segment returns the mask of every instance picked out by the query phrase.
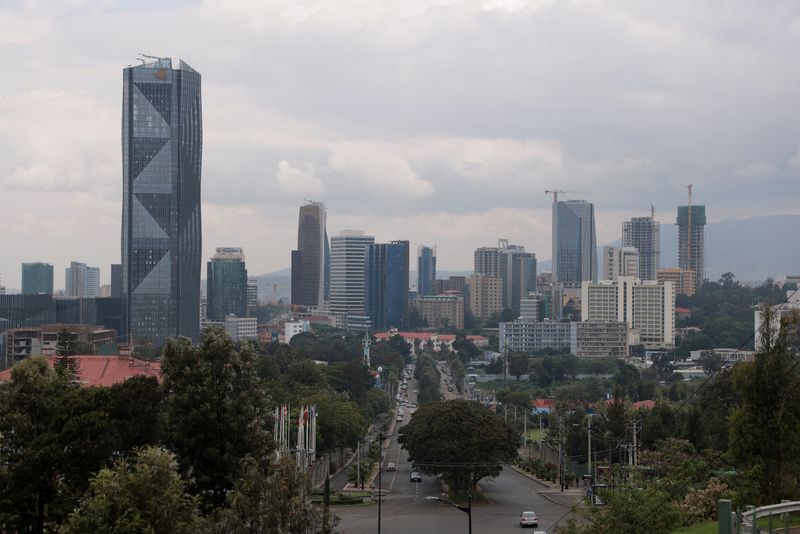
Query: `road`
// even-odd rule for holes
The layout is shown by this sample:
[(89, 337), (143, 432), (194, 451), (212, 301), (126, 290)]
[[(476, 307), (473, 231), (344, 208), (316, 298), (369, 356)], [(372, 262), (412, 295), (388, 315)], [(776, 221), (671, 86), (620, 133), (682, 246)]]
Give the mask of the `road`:
[[(431, 477), (423, 475), (422, 483), (410, 483), (411, 466), (408, 461), (407, 452), (401, 449), (395, 437), (391, 437), (386, 450), (385, 462), (396, 462), (397, 472), (382, 472), (381, 487), (389, 491), (381, 506), (381, 531), (388, 534), (399, 533), (436, 533), (467, 532), (468, 518), (466, 514), (448, 504), (424, 499), (428, 496), (441, 496), (441, 485)], [(518, 517), (522, 511), (531, 510), (536, 512), (540, 520), (540, 531), (549, 528), (569, 510), (568, 505), (577, 501), (578, 497), (561, 495), (554, 498), (562, 504), (554, 502), (539, 493), (544, 487), (540, 484), (518, 473), (509, 467), (504, 467), (500, 475), (493, 481), (485, 479), (479, 483), (489, 501), (473, 504), (472, 517), (472, 528), (475, 533), (519, 532)], [(367, 506), (337, 507), (333, 511), (341, 518), (335, 530), (341, 534), (356, 534), (378, 532), (378, 505), (372, 504)], [(409, 401), (416, 403), (414, 391), (416, 384), (412, 381), (409, 385)], [(406, 409), (405, 422), (409, 420), (411, 410)]]

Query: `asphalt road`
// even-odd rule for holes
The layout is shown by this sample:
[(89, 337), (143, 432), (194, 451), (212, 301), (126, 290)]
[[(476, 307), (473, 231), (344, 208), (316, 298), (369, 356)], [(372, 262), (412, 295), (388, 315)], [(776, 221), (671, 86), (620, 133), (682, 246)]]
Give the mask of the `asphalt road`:
[[(431, 477), (423, 475), (422, 483), (410, 483), (411, 466), (408, 461), (406, 451), (402, 450), (395, 437), (391, 437), (385, 452), (385, 463), (393, 462), (397, 464), (397, 472), (382, 472), (380, 482), (383, 490), (389, 490), (381, 505), (380, 531), (388, 534), (399, 533), (444, 533), (468, 531), (468, 516), (454, 507), (437, 501), (426, 500), (427, 496), (442, 496), (440, 484)], [(487, 502), (474, 503), (472, 513), (472, 528), (475, 533), (519, 532), (518, 518), (521, 512), (531, 510), (536, 511), (540, 521), (538, 529), (546, 530), (562, 517), (579, 497), (563, 495), (545, 497), (539, 492), (547, 489), (540, 484), (506, 466), (495, 480), (485, 479), (479, 483), (487, 498)], [(341, 518), (334, 532), (342, 534), (378, 533), (378, 504), (364, 506), (346, 507), (335, 507), (334, 512)], [(413, 392), (416, 385), (413, 381), (409, 384), (409, 401), (416, 403), (416, 398)], [(409, 420), (412, 410), (406, 409), (405, 422)], [(376, 478), (374, 485), (379, 486)], [(456, 395), (445, 395), (451, 398)]]

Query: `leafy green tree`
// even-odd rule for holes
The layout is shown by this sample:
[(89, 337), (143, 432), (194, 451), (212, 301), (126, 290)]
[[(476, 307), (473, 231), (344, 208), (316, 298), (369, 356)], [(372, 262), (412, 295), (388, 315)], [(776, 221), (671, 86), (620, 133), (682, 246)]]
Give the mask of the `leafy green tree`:
[(317, 448), (324, 453), (349, 447), (354, 448), (357, 444), (358, 439), (364, 436), (368, 425), (357, 404), (342, 395), (332, 395), (323, 393), (304, 399), (309, 404), (316, 404), (318, 416), (317, 427)]
[(56, 354), (55, 366), (57, 371), (64, 374), (73, 380), (79, 378), (79, 365), (76, 356), (78, 352), (73, 334), (66, 329), (63, 329), (57, 333)]
[(528, 355), (526, 353), (518, 352), (513, 352), (508, 356), (509, 360), (508, 365), (509, 373), (518, 380), (528, 371), (529, 363)]
[(258, 534), (267, 533), (284, 534), (306, 532), (316, 532), (322, 527), (322, 512), (310, 502), (311, 488), (307, 477), (298, 469), (295, 461), (289, 457), (283, 458), (274, 463), (267, 469), (260, 462), (248, 457), (244, 461), (241, 469), (242, 477), (228, 496), (226, 509), (221, 512), (217, 527), (220, 534), (229, 532)]
[(162, 405), (162, 391), (157, 379), (153, 377), (135, 376), (112, 386), (108, 390), (109, 398), (107, 408), (114, 427), (112, 438), (115, 452), (124, 454), (136, 448), (146, 445), (155, 445), (161, 441), (163, 434), (161, 415)]
[(601, 533), (606, 534), (639, 534), (643, 532), (650, 534), (669, 534), (680, 525), (681, 513), (670, 498), (670, 494), (651, 484), (644, 484), (640, 487), (621, 486), (612, 491), (601, 491), (600, 495), (606, 506), (592, 507), (583, 526), (575, 525), (572, 532), (583, 534)]
[(194, 347), (188, 339), (167, 340), (162, 361), (166, 439), (172, 450), (176, 451), (182, 468), (190, 482), (190, 489), (200, 495), (206, 507), (218, 506), (224, 503), (226, 494), (239, 477), (240, 462), (246, 455), (259, 459), (266, 458), (273, 446), (268, 431), (270, 420), (265, 403), (264, 395), (255, 372), (255, 354), (249, 344), (245, 344), (240, 352), (236, 351), (230, 337), (220, 329), (209, 329), (204, 332), (200, 346)]
[(764, 319), (762, 337), (763, 349), (756, 354), (754, 362), (741, 363), (735, 369), (733, 379), (734, 388), (741, 396), (742, 404), (734, 410), (731, 420), (730, 453), (736, 464), (743, 467), (758, 466), (761, 470), (759, 493), (751, 497), (757, 501), (749, 504), (769, 504), (800, 496), (800, 457), (797, 453), (800, 448), (800, 378), (792, 349), (795, 342), (798, 322), (798, 317), (784, 318), (776, 329), (774, 311), (768, 305), (762, 309)]
[(92, 480), (89, 496), (70, 517), (67, 526), (67, 532), (81, 533), (92, 532), (114, 532), (124, 534), (195, 533), (201, 529), (202, 521), (195, 500), (184, 492), (186, 485), (177, 472), (177, 462), (173, 454), (164, 449), (155, 447), (146, 447), (136, 451), (131, 459), (119, 459), (112, 469), (103, 469)]
[(441, 476), (455, 491), (471, 491), (481, 478), (498, 476), (504, 463), (516, 457), (518, 441), (514, 432), (501, 418), (478, 403), (470, 401), (455, 400), (423, 405), (416, 411), (410, 423), (404, 426), (399, 441), (409, 453), (409, 460), (424, 473)]

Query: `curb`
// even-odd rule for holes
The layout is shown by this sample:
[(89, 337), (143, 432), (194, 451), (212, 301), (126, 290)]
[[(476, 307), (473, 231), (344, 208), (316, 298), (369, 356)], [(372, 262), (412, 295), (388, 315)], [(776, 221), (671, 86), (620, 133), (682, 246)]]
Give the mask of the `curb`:
[[(583, 493), (563, 493), (553, 488), (513, 465), (507, 464), (515, 471), (520, 474), (541, 485), (546, 489), (555, 491), (557, 495), (574, 495), (583, 497)], [(554, 494), (550, 491), (538, 490), (539, 495), (556, 504), (567, 508), (571, 508), (575, 505), (566, 504), (551, 497)]]

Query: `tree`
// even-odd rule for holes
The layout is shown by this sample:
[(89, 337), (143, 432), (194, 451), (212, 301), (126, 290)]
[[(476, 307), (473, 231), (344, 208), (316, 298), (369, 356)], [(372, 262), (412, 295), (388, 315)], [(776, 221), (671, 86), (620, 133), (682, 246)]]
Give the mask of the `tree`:
[(138, 447), (158, 444), (162, 438), (162, 391), (156, 377), (134, 376), (109, 388), (109, 400), (107, 408), (114, 425), (113, 438), (115, 452), (124, 454)]
[(236, 351), (230, 338), (223, 330), (211, 328), (204, 331), (200, 346), (194, 347), (188, 339), (168, 340), (164, 350), (162, 361), (166, 439), (172, 450), (177, 452), (181, 467), (190, 482), (190, 489), (201, 496), (203, 504), (208, 508), (223, 504), (227, 493), (239, 477), (241, 460), (248, 455), (258, 459), (266, 458), (273, 446), (268, 432), (270, 421), (263, 394), (254, 369), (255, 355), (249, 344), (245, 344), (240, 352)]
[(409, 453), (409, 460), (425, 474), (441, 476), (455, 491), (472, 491), (479, 480), (485, 477), (495, 477), (500, 473), (503, 463), (515, 458), (517, 453), (517, 439), (511, 428), (498, 416), (476, 402), (458, 400), (423, 405), (416, 411), (410, 423), (404, 426), (399, 441)]
[(221, 514), (217, 527), (220, 532), (289, 534), (303, 532), (317, 532), (322, 525), (322, 515), (319, 509), (310, 503), (311, 488), (307, 477), (298, 469), (295, 461), (290, 457), (281, 458), (267, 469), (260, 462), (248, 457), (242, 463), (242, 476), (227, 499), (228, 506)]
[(515, 376), (517, 380), (528, 371), (529, 364), (528, 355), (521, 352), (514, 352), (509, 355), (509, 373), (513, 376)]
[(196, 501), (185, 492), (186, 485), (177, 472), (178, 465), (174, 455), (165, 449), (156, 447), (146, 447), (136, 451), (131, 460), (119, 459), (112, 469), (103, 469), (92, 480), (89, 496), (69, 518), (67, 531), (77, 533), (93, 532), (142, 533), (184, 533), (189, 534), (199, 531), (201, 520)]
[(800, 478), (800, 458), (796, 453), (800, 448), (800, 378), (791, 348), (795, 340), (798, 322), (798, 317), (783, 318), (779, 324), (774, 310), (766, 305), (762, 310), (764, 320), (762, 334), (763, 349), (756, 354), (755, 361), (739, 364), (734, 371), (733, 380), (734, 389), (741, 395), (741, 405), (734, 410), (731, 417), (730, 452), (737, 465), (742, 467), (757, 466), (761, 472), (761, 483), (756, 495), (749, 496), (755, 501), (748, 504), (775, 503), (779, 501), (800, 496), (800, 488), (797, 483)]
[(77, 350), (74, 335), (66, 329), (63, 329), (57, 333), (56, 356), (55, 364), (56, 370), (64, 374), (73, 380), (79, 378), (79, 364), (75, 357)]

